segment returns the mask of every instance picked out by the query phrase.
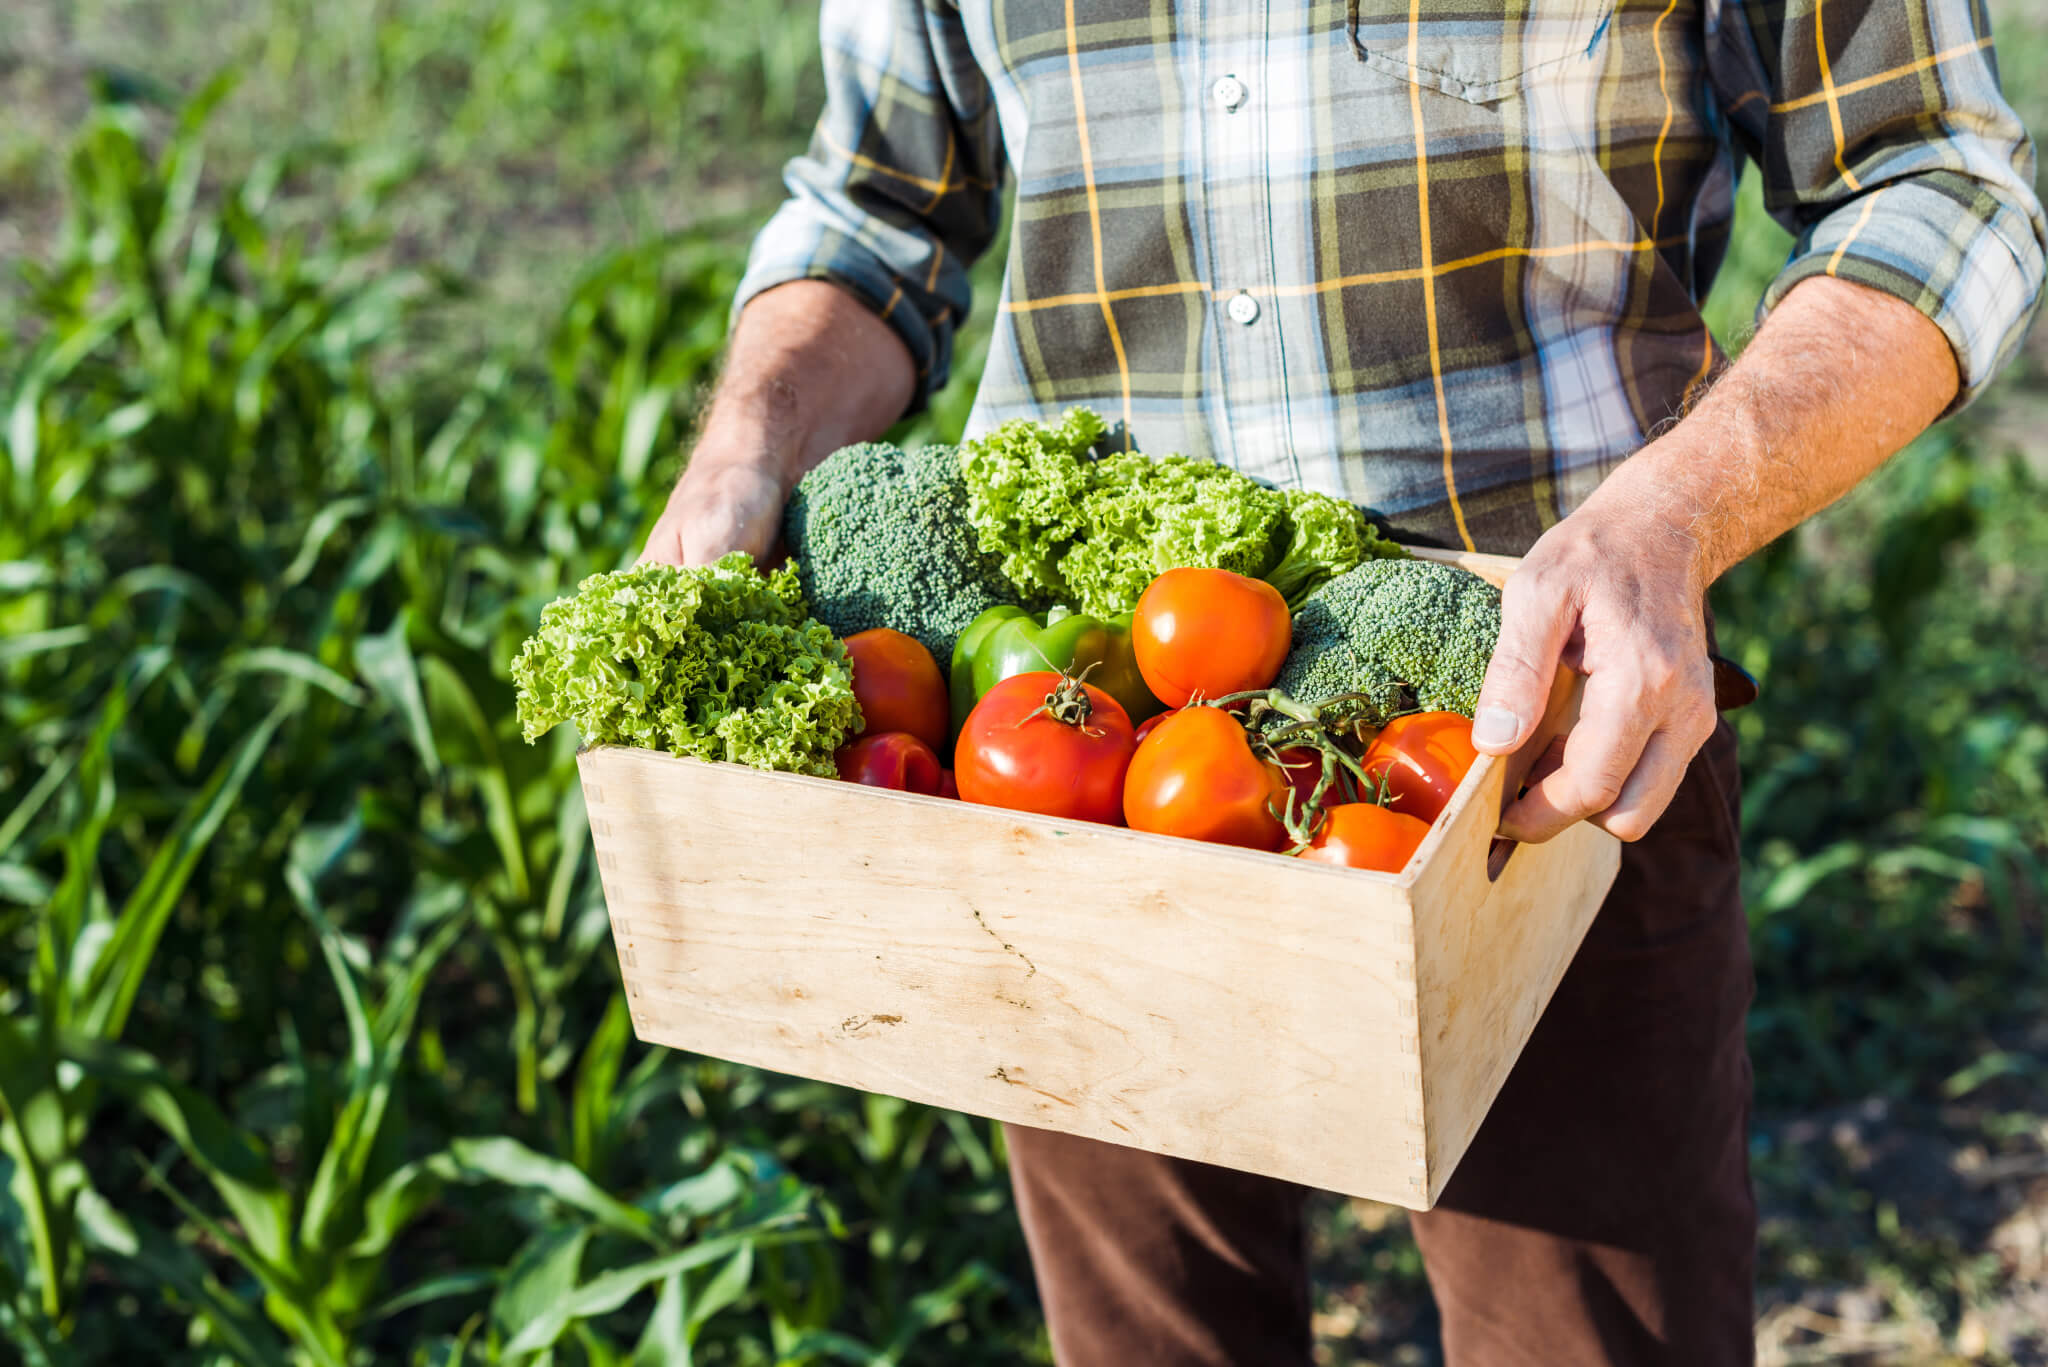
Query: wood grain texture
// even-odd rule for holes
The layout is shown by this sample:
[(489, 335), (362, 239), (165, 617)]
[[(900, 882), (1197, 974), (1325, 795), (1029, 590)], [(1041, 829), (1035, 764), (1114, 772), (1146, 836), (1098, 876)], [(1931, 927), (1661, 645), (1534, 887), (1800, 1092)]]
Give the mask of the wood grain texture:
[(1409, 547), (1410, 552), (1418, 558), (1436, 561), (1469, 570), (1497, 586), (1502, 586), (1520, 562), (1518, 557), (1423, 547)]
[[(1497, 882), (1489, 883), (1483, 866), (1462, 858), (1425, 859), (1411, 880), (1428, 1168), (1427, 1203), (1437, 1200), (1546, 1007), (1618, 871), (1621, 842), (1596, 827), (1581, 822), (1545, 844), (1517, 846)], [(1447, 810), (1441, 834), (1447, 848), (1467, 848), (1474, 831), (1490, 836), (1500, 807), (1503, 773), (1497, 767), (1483, 789), (1462, 788), (1459, 809)]]
[[(642, 1039), (770, 1069), (1280, 1177), (1324, 1189), (1426, 1209), (1437, 1197), (1531, 1031), (1618, 866), (1618, 844), (1590, 826), (1515, 853), (1497, 883), (1485, 871), (1507, 768), (1483, 756), (1401, 876), (1339, 869), (1246, 851), (632, 749), (598, 748), (579, 757), (587, 806), (635, 1029)], [(1418, 551), (1502, 583), (1516, 562), (1506, 557)]]
[(636, 1029), (643, 1039), (763, 1067), (1412, 1205), (1426, 1194), (1409, 901), (1394, 878), (1168, 838), (631, 749), (599, 748), (580, 757), (590, 817)]

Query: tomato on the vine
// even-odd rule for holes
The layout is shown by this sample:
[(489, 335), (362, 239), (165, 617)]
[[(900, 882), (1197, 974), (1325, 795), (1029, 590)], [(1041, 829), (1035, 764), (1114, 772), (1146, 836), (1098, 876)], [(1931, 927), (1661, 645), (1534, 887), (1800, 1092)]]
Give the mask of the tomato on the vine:
[(1439, 816), (1478, 756), (1471, 740), (1471, 720), (1451, 711), (1412, 713), (1393, 719), (1380, 731), (1366, 751), (1360, 766), (1374, 787), (1384, 785), (1390, 804), (1398, 811), (1430, 824)]
[(1167, 715), (1134, 754), (1123, 790), (1123, 811), (1129, 826), (1139, 830), (1271, 851), (1284, 849), (1288, 836), (1280, 814), (1286, 810), (1290, 779), (1278, 764), (1255, 753), (1243, 725), (1235, 715), (1214, 707), (1194, 706)]
[(892, 731), (865, 735), (836, 751), (835, 760), (841, 780), (933, 796), (941, 794), (943, 772), (936, 752), (920, 738), (906, 732)]
[[(1324, 764), (1322, 751), (1312, 746), (1288, 746), (1277, 751), (1277, 758), (1287, 781), (1295, 796), (1294, 811), (1297, 815), (1307, 814), (1314, 804), (1315, 792), (1322, 779)], [(1325, 807), (1346, 801), (1346, 774), (1340, 769), (1322, 799)]]
[(1181, 707), (1197, 696), (1207, 699), (1267, 687), (1278, 676), (1291, 643), (1291, 617), (1284, 599), (1272, 585), (1221, 569), (1186, 568), (1167, 571), (1152, 581), (1140, 598), (1132, 617), (1131, 638), (1139, 669), (1149, 690), (1170, 708)]
[(949, 687), (929, 651), (914, 638), (889, 628), (873, 628), (847, 637), (845, 642), (852, 667), (852, 687), (864, 720), (863, 736), (889, 732), (909, 732), (939, 753), (951, 742)]
[(995, 684), (972, 709), (957, 741), (954, 774), (960, 797), (967, 802), (1121, 825), (1123, 781), (1134, 750), (1133, 729), (1124, 708), (1106, 693), (1053, 671), (1016, 674)]
[(1403, 870), (1431, 828), (1426, 821), (1371, 803), (1348, 803), (1328, 808), (1309, 846), (1299, 852), (1299, 857), (1327, 864), (1397, 873)]

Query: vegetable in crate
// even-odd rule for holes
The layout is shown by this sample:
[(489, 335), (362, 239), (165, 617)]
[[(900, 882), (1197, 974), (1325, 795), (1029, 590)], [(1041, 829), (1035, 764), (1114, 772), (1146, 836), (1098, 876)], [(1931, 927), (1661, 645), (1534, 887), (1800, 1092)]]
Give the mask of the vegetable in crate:
[(1471, 740), (1472, 721), (1456, 713), (1441, 711), (1405, 714), (1392, 720), (1375, 736), (1359, 764), (1368, 785), (1385, 794), (1386, 803), (1398, 811), (1427, 822), (1435, 822), (1478, 757)]
[(1279, 672), (1290, 648), (1290, 617), (1284, 598), (1269, 584), (1221, 569), (1185, 568), (1164, 572), (1145, 590), (1132, 617), (1132, 641), (1140, 671), (1150, 690), (1168, 706), (1181, 707), (1196, 699), (1207, 699), (1267, 687)]
[(585, 578), (574, 595), (550, 603), (513, 665), (519, 720), (529, 742), (562, 722), (573, 722), (588, 745), (621, 744), (826, 777), (835, 776), (834, 752), (860, 724), (845, 646), (810, 616), (794, 568), (788, 566), (764, 576), (743, 553), (734, 553), (707, 567), (683, 568), (654, 563)]
[(1237, 716), (1216, 706), (1196, 705), (1169, 714), (1135, 751), (1124, 785), (1123, 810), (1127, 824), (1136, 830), (1276, 852), (1286, 847), (1291, 785), (1288, 773), (1275, 759), (1258, 752), (1264, 742), (1255, 740)]
[(932, 445), (908, 452), (889, 444), (872, 443), (840, 448), (801, 479), (785, 507), (783, 538), (798, 561), (802, 585), (815, 616), (843, 637), (876, 627), (889, 627), (915, 637), (938, 660), (950, 660), (957, 635), (988, 607), (1024, 601), (1002, 574), (998, 557), (981, 551), (967, 516), (968, 499), (956, 450)]
[(863, 734), (908, 732), (936, 752), (948, 751), (953, 733), (947, 684), (934, 658), (914, 637), (886, 628), (874, 628), (845, 638), (852, 673), (853, 685), (863, 721)]
[(1500, 590), (1470, 572), (1433, 561), (1372, 560), (1332, 580), (1310, 596), (1293, 616), (1292, 649), (1277, 683), (1291, 697), (1313, 704), (1345, 694), (1364, 695), (1345, 709), (1352, 719), (1375, 726), (1406, 710), (1450, 711), (1471, 717), (1500, 628)]
[(955, 728), (961, 727), (977, 701), (999, 681), (1021, 673), (1053, 670), (1078, 675), (1086, 673), (1088, 683), (1113, 697), (1135, 724), (1159, 713), (1163, 704), (1147, 689), (1134, 655), (1129, 616), (1099, 618), (1057, 607), (1042, 615), (1033, 615), (1022, 607), (991, 607), (973, 621), (957, 640), (951, 664), (951, 704)]
[(1124, 779), (1134, 748), (1133, 729), (1121, 706), (1105, 693), (1069, 675), (1046, 671), (1015, 675), (996, 684), (972, 710), (956, 745), (955, 774), (959, 796), (967, 802), (1109, 824), (1122, 824)]
[(1153, 457), (1131, 452), (1095, 457), (1090, 450), (1105, 428), (1099, 415), (1075, 408), (1054, 425), (1014, 419), (960, 448), (971, 519), (981, 548), (1000, 557), (1001, 568), (1026, 599), (1066, 603), (1100, 617), (1129, 612), (1152, 580), (1165, 570), (1188, 567), (1219, 568), (1270, 581), (1291, 602), (1368, 557), (1406, 555), (1378, 535), (1360, 511), (1341, 500), (1311, 492), (1273, 489), (1217, 464), (1175, 455)]
[(836, 760), (839, 777), (848, 782), (933, 796), (940, 795), (944, 771), (936, 752), (919, 737), (903, 731), (884, 731), (863, 736), (837, 751)]
[(1320, 863), (1392, 873), (1402, 872), (1431, 829), (1429, 822), (1371, 802), (1340, 804), (1326, 810), (1309, 844), (1298, 852), (1298, 857)]

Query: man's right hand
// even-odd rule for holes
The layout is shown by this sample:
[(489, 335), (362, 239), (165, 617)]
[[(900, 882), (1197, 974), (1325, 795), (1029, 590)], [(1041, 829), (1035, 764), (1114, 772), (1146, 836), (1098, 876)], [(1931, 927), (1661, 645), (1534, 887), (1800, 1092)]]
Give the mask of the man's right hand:
[(839, 446), (875, 438), (903, 414), (915, 392), (916, 372), (910, 351), (896, 333), (853, 295), (824, 280), (796, 280), (765, 291), (748, 302), (736, 326), (722, 379), (690, 462), (650, 535), (640, 560), (684, 566), (707, 564), (737, 549), (765, 561), (777, 543), (784, 500), (803, 474)]

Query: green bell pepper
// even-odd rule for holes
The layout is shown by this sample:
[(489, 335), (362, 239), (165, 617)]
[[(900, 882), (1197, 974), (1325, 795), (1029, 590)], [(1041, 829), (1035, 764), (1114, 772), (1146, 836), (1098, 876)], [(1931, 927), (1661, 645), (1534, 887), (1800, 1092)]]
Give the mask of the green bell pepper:
[(996, 606), (978, 615), (957, 638), (950, 667), (952, 718), (956, 737), (975, 703), (999, 681), (1020, 673), (1052, 669), (1077, 675), (1092, 665), (1086, 682), (1108, 694), (1124, 707), (1133, 725), (1163, 710), (1163, 704), (1148, 690), (1138, 668), (1130, 637), (1130, 614), (1102, 619), (1055, 606), (1040, 618), (1017, 606)]

